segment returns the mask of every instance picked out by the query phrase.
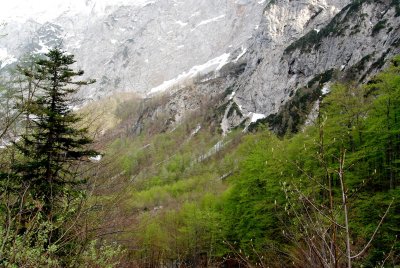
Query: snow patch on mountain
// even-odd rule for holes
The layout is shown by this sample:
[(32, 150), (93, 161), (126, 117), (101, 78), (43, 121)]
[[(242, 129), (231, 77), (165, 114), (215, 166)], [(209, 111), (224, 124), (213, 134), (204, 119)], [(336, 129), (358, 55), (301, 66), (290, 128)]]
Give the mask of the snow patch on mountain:
[(247, 48), (246, 48), (242, 46), (242, 51), (233, 62), (235, 63), (247, 52)]
[(331, 83), (326, 83), (323, 87), (321, 91), (322, 95), (326, 95), (330, 93), (331, 91)]
[(203, 75), (214, 71), (218, 72), (221, 68), (229, 62), (230, 53), (226, 53), (209, 61), (204, 64), (195, 66), (188, 71), (189, 72), (184, 72), (175, 78), (164, 82), (160, 85), (151, 89), (148, 95), (152, 95), (156, 93), (160, 93), (165, 91), (175, 86), (178, 86), (183, 83), (197, 76)]
[(0, 69), (4, 68), (4, 67), (13, 63), (17, 61), (17, 59), (12, 55), (8, 54), (8, 53), (7, 49), (3, 48), (0, 48), (0, 60), (1, 64)]
[(197, 26), (197, 27), (203, 25), (213, 22), (214, 22), (218, 21), (222, 19), (227, 15), (220, 15), (220, 16), (210, 19), (201, 21)]
[[(78, 66), (85, 71), (85, 78), (96, 78), (98, 82), (88, 87), (83, 87), (78, 96), (87, 99), (91, 97), (98, 98), (117, 92), (131, 91), (146, 94), (151, 89), (165, 83), (174, 78), (191, 79), (192, 66), (199, 66), (219, 55), (231, 52), (233, 61), (241, 53), (240, 46), (251, 48), (246, 43), (250, 35), (254, 34), (254, 23), (260, 23), (263, 13), (257, 1), (247, 0), (220, 1), (210, 0), (199, 1), (190, 0), (67, 0), (62, 3), (54, 1), (44, 8), (36, 8), (41, 12), (46, 12), (55, 6), (58, 12), (49, 23), (42, 23), (48, 20), (33, 9), (29, 16), (24, 18), (24, 22), (10, 22), (3, 28), (7, 35), (3, 37), (0, 47), (7, 48), (8, 52), (18, 58), (25, 54), (44, 53), (54, 46), (59, 46), (74, 55)], [(215, 65), (210, 70), (209, 76), (205, 71), (200, 73), (204, 78), (213, 76), (220, 63), (210, 63)], [(73, 6), (72, 1), (78, 3)], [(171, 84), (175, 85), (175, 80)]]
[(41, 40), (39, 42), (39, 46), (41, 47), (40, 49), (36, 49), (35, 52), (37, 54), (44, 54), (49, 52), (50, 48)]
[(213, 22), (217, 22), (223, 19), (227, 15), (220, 15), (220, 16), (213, 18), (205, 20), (204, 20), (199, 23), (192, 29), (190, 30), (192, 31), (196, 30), (199, 27)]
[(228, 99), (231, 100), (233, 99), (236, 93), (235, 91), (233, 92), (229, 95)]
[(185, 27), (188, 23), (183, 22), (179, 20), (178, 20), (176, 21), (174, 22), (182, 27)]
[(252, 113), (249, 113), (249, 117), (252, 123), (258, 122), (257, 121), (265, 118), (267, 116), (264, 114), (254, 113), (250, 112)]

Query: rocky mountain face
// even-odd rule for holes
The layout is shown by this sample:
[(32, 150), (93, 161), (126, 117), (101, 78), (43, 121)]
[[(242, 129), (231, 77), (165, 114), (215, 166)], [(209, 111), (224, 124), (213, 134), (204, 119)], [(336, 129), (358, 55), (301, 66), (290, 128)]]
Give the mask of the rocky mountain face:
[(132, 91), (144, 94), (167, 81), (173, 79), (194, 66), (202, 64), (236, 49), (252, 36), (261, 17), (265, 3), (251, 0), (229, 0), (225, 1), (203, 0), (173, 0), (139, 1), (131, 0), (122, 5), (105, 6), (101, 11), (90, 6), (81, 13), (64, 12), (57, 18), (47, 23), (38, 23), (33, 20), (22, 23), (10, 22), (4, 30), (8, 35), (1, 41), (0, 50), (9, 54), (8, 58), (19, 58), (22, 54), (42, 52), (56, 44), (60, 44), (68, 51), (74, 54), (80, 68), (84, 69), (88, 77), (95, 77), (99, 83), (81, 94), (87, 99), (123, 91)]
[[(278, 0), (267, 3), (258, 30), (245, 46), (232, 53), (226, 64), (218, 71), (201, 79), (190, 86), (172, 92), (168, 102), (151, 114), (152, 118), (158, 114), (168, 114), (175, 121), (179, 122), (188, 111), (195, 111), (204, 106), (204, 102), (213, 103), (215, 114), (213, 118), (220, 126), (222, 133), (239, 126), (246, 128), (256, 121), (266, 123), (280, 134), (290, 131), (298, 131), (323, 95), (329, 93), (331, 81), (350, 81), (365, 82), (386, 64), (390, 58), (399, 53), (400, 23), (400, 7), (398, 1), (371, 1), (365, 0), (355, 1), (315, 0), (299, 1)], [(245, 49), (244, 54), (238, 59), (241, 54)]]
[(144, 98), (142, 113), (132, 128), (139, 133), (145, 121), (151, 119), (163, 120), (165, 130), (194, 113), (199, 113), (224, 133), (239, 126), (247, 128), (257, 121), (265, 122), (282, 134), (288, 130), (296, 131), (316, 106), (321, 96), (328, 93), (330, 82), (355, 80), (364, 82), (377, 71), (394, 55), (399, 53), (400, 33), (400, 4), (398, 0), (304, 0), (300, 1), (284, 0), (228, 0), (224, 1), (206, 0), (158, 0), (154, 1), (141, 1), (140, 5), (129, 4), (109, 6), (100, 13), (94, 8), (72, 15), (67, 11), (53, 21), (41, 24), (30, 19), (24, 23), (10, 23), (5, 30), (9, 35), (0, 44), (1, 68), (11, 66), (24, 53), (39, 53), (56, 44), (61, 44), (69, 51), (76, 55), (79, 67), (85, 70), (88, 76), (97, 78), (98, 83), (80, 94), (86, 98), (94, 98), (122, 91), (140, 92)]
[[(313, 3), (310, 13), (310, 19), (305, 22), (303, 30), (306, 34), (299, 39), (295, 40), (283, 37), (284, 46), (261, 46), (255, 49), (254, 57), (249, 56), (248, 62), (250, 62), (237, 89), (236, 100), (238, 104), (243, 106), (245, 112), (255, 112), (265, 114), (265, 116), (282, 112), (278, 121), (294, 119), (283, 115), (282, 105), (290, 100), (298, 108), (299, 104), (295, 104), (300, 93), (308, 90), (304, 89), (315, 87), (314, 95), (321, 96), (321, 89), (325, 86), (324, 92), (328, 90), (330, 80), (343, 81), (353, 80), (364, 82), (384, 65), (390, 58), (399, 53), (400, 24), (399, 3), (395, 1), (353, 1), (349, 4), (344, 1), (309, 1)], [(279, 11), (278, 0), (275, 6), (268, 6), (265, 12), (271, 14)], [(266, 30), (266, 38), (274, 38), (279, 35), (270, 30)], [(287, 122), (280, 129), (291, 128), (295, 122)], [(329, 16), (329, 9), (333, 15), (339, 10), (341, 11), (330, 20), (326, 20), (326, 16)], [(308, 93), (308, 101), (316, 101), (312, 91)], [(255, 59), (263, 59), (260, 64), (254, 64)], [(272, 55), (272, 65), (270, 59), (265, 59), (265, 55)], [(275, 124), (274, 120), (269, 120), (270, 125)], [(293, 6), (288, 10), (297, 10)], [(295, 34), (290, 36), (299, 36)]]

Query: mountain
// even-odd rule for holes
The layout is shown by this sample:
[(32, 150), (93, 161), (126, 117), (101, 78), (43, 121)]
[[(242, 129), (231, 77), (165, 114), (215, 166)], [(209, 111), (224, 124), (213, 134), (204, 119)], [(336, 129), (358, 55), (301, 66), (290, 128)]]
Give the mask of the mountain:
[(140, 118), (154, 118), (158, 114), (167, 115), (166, 126), (179, 122), (189, 113), (200, 110), (207, 104), (211, 104), (212, 114), (211, 119), (221, 132), (226, 133), (236, 127), (252, 128), (256, 121), (266, 123), (277, 132), (282, 135), (289, 131), (298, 131), (301, 125), (310, 119), (322, 95), (328, 93), (332, 81), (354, 81), (364, 82), (383, 67), (388, 59), (399, 53), (399, 7), (397, 1), (304, 1), (300, 2), (278, 0), (267, 3), (263, 10), (263, 15), (255, 33), (242, 47), (231, 53), (222, 67), (218, 67), (212, 72), (198, 76), (195, 81), (170, 87), (167, 93), (168, 97), (161, 106), (156, 106), (153, 111), (146, 110), (147, 115)]
[(213, 103), (214, 113), (211, 120), (224, 134), (236, 127), (252, 128), (256, 121), (266, 123), (277, 132), (282, 135), (289, 131), (298, 131), (315, 109), (322, 95), (328, 93), (331, 82), (338, 81), (344, 82), (355, 81), (362, 83), (378, 71), (382, 69), (390, 58), (399, 53), (400, 21), (398, 1), (301, 1), (303, 2), (278, 0), (269, 2), (263, 10), (263, 16), (257, 30), (244, 46), (232, 53), (220, 70), (199, 78), (196, 83), (167, 92), (171, 95), (162, 107), (156, 107), (153, 113), (147, 111), (149, 118), (157, 114), (168, 114), (170, 118), (167, 123), (178, 122), (188, 113), (201, 109), (204, 102)]
[[(0, 176), (0, 241), (0, 264), (27, 267), (286, 267), (398, 267), (400, 260), (399, 224), (400, 220), (400, 120), (400, 0), (199, 0), (118, 0), (109, 5), (106, 0), (65, 0), (42, 12), (33, 4), (20, 11), (23, 15), (31, 7), (32, 13), (10, 21), (0, 32), (8, 35), (0, 39), (0, 71), (4, 76), (0, 85)], [(55, 96), (68, 83), (56, 83), (59, 71), (50, 76), (36, 75), (36, 67), (44, 63), (37, 60), (53, 46), (59, 46), (76, 55), (76, 67), (84, 68), (86, 77), (97, 78), (98, 82), (78, 92), (86, 101), (85, 105), (57, 108), (57, 101), (76, 96)], [(32, 84), (15, 88), (7, 84), (7, 71), (28, 60), (33, 53), (36, 63), (22, 75)], [(35, 167), (51, 162), (64, 161), (80, 153), (72, 148), (89, 152), (88, 156), (61, 166), (54, 163), (56, 176)], [(24, 88), (34, 89), (36, 85), (45, 85), (46, 92), (36, 91), (25, 98)], [(80, 141), (88, 129), (95, 142), (89, 146), (80, 147), (89, 140)], [(59, 128), (65, 129), (64, 138), (57, 136)], [(60, 50), (54, 50), (48, 56), (60, 55)], [(56, 124), (61, 120), (69, 120), (70, 124)], [(54, 205), (56, 213), (45, 213)], [(47, 61), (47, 68), (56, 61)]]
[(1, 46), (1, 51), (6, 52), (12, 57), (17, 58), (26, 53), (43, 52), (55, 43), (48, 43), (47, 39), (64, 46), (66, 50), (74, 54), (80, 67), (85, 70), (88, 76), (97, 78), (98, 83), (87, 92), (81, 92), (85, 98), (108, 95), (113, 92), (130, 91), (145, 93), (189, 70), (194, 66), (203, 64), (213, 59), (230, 53), (251, 37), (261, 17), (265, 3), (246, 0), (226, 1), (182, 1), (160, 0), (158, 1), (140, 1), (141, 5), (134, 1), (126, 1), (122, 4), (117, 4), (100, 8), (90, 2), (82, 12), (67, 10), (51, 21), (40, 23), (31, 19), (24, 22), (10, 22), (4, 30), (8, 33)]
[(181, 121), (188, 114), (207, 106), (215, 112), (210, 120), (224, 133), (235, 127), (241, 126), (246, 128), (257, 121), (265, 122), (282, 135), (288, 130), (297, 131), (316, 107), (316, 102), (323, 92), (329, 92), (330, 81), (358, 80), (362, 82), (382, 68), (386, 60), (399, 52), (399, 9), (397, 0), (374, 1), (366, 0), (319, 0), (291, 1), (286, 0), (260, 1), (241, 0), (219, 1), (206, 0), (198, 1), (159, 0), (155, 1), (120, 1), (111, 6), (87, 0), (80, 10), (67, 8), (49, 22), (40, 22), (30, 19), (23, 21), (10, 22), (4, 30), (8, 33), (0, 47), (1, 65), (3, 69), (16, 63), (16, 59), (27, 53), (44, 53), (50, 46), (61, 45), (75, 55), (79, 67), (85, 70), (87, 76), (96, 78), (98, 83), (79, 94), (86, 99), (95, 99), (118, 92), (133, 92), (141, 94), (145, 100), (161, 94), (165, 96), (162, 103), (152, 109), (146, 109), (134, 128), (138, 130), (146, 118), (155, 118), (158, 114), (166, 115), (165, 126), (167, 128)]

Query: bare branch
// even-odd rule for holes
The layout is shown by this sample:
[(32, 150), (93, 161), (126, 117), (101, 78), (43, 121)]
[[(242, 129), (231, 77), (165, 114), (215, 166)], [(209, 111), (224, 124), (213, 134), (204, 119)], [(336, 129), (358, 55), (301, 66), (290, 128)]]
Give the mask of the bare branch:
[(381, 219), (377, 227), (374, 232), (369, 241), (361, 251), (357, 254), (353, 256), (351, 256), (352, 259), (356, 258), (362, 255), (368, 248), (369, 247), (383, 222), (383, 221), (387, 215), (394, 201), (394, 198), (393, 198), (387, 209)]

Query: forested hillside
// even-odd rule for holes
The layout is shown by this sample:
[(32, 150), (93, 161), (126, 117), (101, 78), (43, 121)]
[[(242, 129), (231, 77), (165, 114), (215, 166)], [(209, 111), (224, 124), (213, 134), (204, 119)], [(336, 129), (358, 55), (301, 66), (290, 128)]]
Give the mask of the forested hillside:
[[(74, 69), (74, 57), (58, 49), (53, 49), (44, 56), (30, 59), (19, 66), (1, 86), (0, 151), (0, 266), (9, 267), (398, 267), (400, 263), (400, 55), (386, 63), (386, 68), (363, 84), (346, 78), (332, 85), (329, 89), (317, 88), (317, 103), (303, 126), (273, 133), (274, 128), (259, 122), (249, 126), (243, 125), (223, 134), (214, 119), (221, 110), (213, 103), (202, 103), (200, 109), (184, 114), (179, 124), (168, 124), (169, 117), (160, 111), (146, 121), (142, 118), (146, 111), (156, 111), (166, 100), (166, 94), (143, 98), (134, 95), (114, 96), (77, 108), (76, 92), (81, 87), (92, 84), (94, 80), (79, 80), (84, 71)], [(301, 109), (301, 95), (298, 101), (291, 109)], [(325, 84), (322, 78), (314, 83)]]
[[(118, 256), (118, 267), (315, 267), (376, 267), (394, 267), (399, 264), (399, 210), (400, 94), (400, 58), (396, 57), (390, 66), (363, 86), (351, 82), (333, 85), (331, 92), (319, 99), (319, 114), (298, 132), (278, 136), (262, 124), (247, 134), (241, 128), (222, 137), (216, 129), (208, 127), (208, 115), (193, 115), (175, 129), (160, 132), (158, 121), (149, 122), (139, 136), (132, 131), (132, 124), (139, 109), (145, 109), (137, 98), (117, 104), (114, 110), (120, 123), (98, 139), (96, 146), (105, 156), (91, 172), (90, 187), (93, 191), (86, 201), (87, 210), (79, 218), (86, 223), (88, 237), (114, 243), (124, 249)], [(156, 105), (159, 100), (154, 99), (148, 105)]]

